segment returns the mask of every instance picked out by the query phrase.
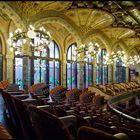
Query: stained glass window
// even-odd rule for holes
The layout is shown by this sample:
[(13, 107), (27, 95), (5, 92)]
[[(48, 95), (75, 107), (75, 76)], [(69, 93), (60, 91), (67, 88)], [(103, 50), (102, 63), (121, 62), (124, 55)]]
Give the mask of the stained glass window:
[(116, 62), (116, 73), (115, 71), (116, 78), (116, 82), (118, 83), (127, 81), (126, 80), (126, 67), (122, 66), (122, 62), (121, 58), (119, 59), (117, 59)]
[(21, 57), (15, 57), (15, 75), (14, 73), (15, 77), (15, 84), (16, 82), (19, 86), (19, 88), (23, 88), (23, 58)]
[(60, 85), (60, 63), (61, 65), (59, 58), (60, 60), (60, 55), (59, 48), (55, 42), (56, 41), (51, 41), (48, 47), (42, 51), (38, 51), (34, 50), (34, 57), (33, 55), (34, 64), (33, 62), (34, 67), (33, 72), (34, 70), (34, 80), (33, 78), (34, 83), (33, 84), (42, 82), (48, 84), (49, 82), (50, 86), (50, 90), (55, 87)]
[(80, 85), (80, 81), (79, 83), (80, 79), (80, 65), (78, 63), (74, 63), (73, 56), (72, 58), (72, 53), (74, 49), (75, 48), (77, 47), (75, 43), (69, 46), (71, 47), (68, 48), (67, 55), (67, 72), (66, 70), (67, 74), (66, 79), (67, 79), (66, 81), (67, 87), (68, 89), (72, 89), (78, 87), (79, 89)]
[(93, 64), (92, 63), (93, 59), (92, 58), (88, 58), (88, 59), (85, 65), (84, 66), (84, 89), (88, 88), (88, 86), (93, 84)]
[(102, 49), (100, 53), (97, 54), (97, 58), (96, 62), (97, 60), (96, 73), (96, 84), (107, 84), (108, 82), (108, 67), (105, 63), (104, 61), (104, 57), (106, 54), (106, 49)]

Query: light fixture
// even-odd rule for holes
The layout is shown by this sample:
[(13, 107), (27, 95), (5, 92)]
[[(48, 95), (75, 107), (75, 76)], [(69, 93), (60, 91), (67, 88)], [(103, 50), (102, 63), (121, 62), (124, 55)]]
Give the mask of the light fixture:
[[(26, 31), (22, 31), (22, 29), (18, 28), (13, 32), (15, 33), (10, 32), (9, 35), (9, 37), (7, 41), (9, 46), (10, 46), (10, 51), (14, 51), (15, 49), (15, 54), (21, 54), (21, 49), (23, 46), (23, 45), (27, 44), (27, 46), (31, 46), (32, 49), (34, 46), (34, 50), (41, 51), (43, 51), (45, 47), (47, 47), (51, 40), (51, 36), (49, 32), (47, 31), (46, 30), (43, 26), (38, 29), (35, 29), (34, 26), (30, 25), (27, 23), (25, 24), (30, 26), (26, 28)], [(21, 7), (22, 5), (21, 12), (21, 19), (25, 21), (26, 21), (23, 17), (24, 10), (26, 6), (26, 2), (24, 1), (22, 1), (21, 4), (22, 4)]]
[(29, 25), (29, 27), (27, 31), (23, 31), (19, 28), (16, 29), (14, 33), (10, 32), (9, 35), (9, 37), (7, 41), (10, 47), (10, 51), (16, 50), (15, 51), (15, 53), (19, 54), (21, 53), (21, 49), (25, 44), (29, 43), (28, 45), (32, 47), (33, 47), (39, 51), (43, 51), (46, 46), (48, 46), (51, 40), (51, 36), (49, 32), (47, 31), (46, 30), (43, 26), (41, 28), (37, 29), (36, 29), (31, 25)]
[(125, 56), (125, 52), (123, 51), (119, 51), (121, 50), (117, 51), (116, 54), (113, 50), (110, 55), (108, 53), (105, 57), (104, 55), (104, 60), (106, 64), (106, 65), (113, 64), (115, 60), (116, 61), (119, 61), (120, 58), (123, 62), (123, 60)]
[(92, 58), (92, 60), (94, 56), (101, 51), (100, 47), (98, 43), (94, 43), (94, 44), (91, 42), (86, 45), (82, 44), (78, 47), (80, 48), (75, 48), (73, 51), (73, 60), (76, 62), (87, 62), (88, 58)]

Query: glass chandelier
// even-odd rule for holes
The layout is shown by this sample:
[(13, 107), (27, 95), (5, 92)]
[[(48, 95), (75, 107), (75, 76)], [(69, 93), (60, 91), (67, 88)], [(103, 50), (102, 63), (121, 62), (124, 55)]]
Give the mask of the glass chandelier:
[(39, 51), (43, 51), (46, 46), (48, 46), (51, 40), (51, 36), (49, 32), (47, 31), (46, 30), (43, 26), (41, 28), (37, 29), (36, 29), (31, 25), (29, 25), (29, 27), (27, 31), (23, 31), (19, 28), (18, 28), (13, 32), (15, 33), (10, 32), (9, 35), (9, 37), (7, 41), (10, 47), (10, 51), (16, 50), (15, 51), (16, 54), (21, 54), (21, 50), (22, 46), (26, 44), (26, 43), (30, 43), (28, 45), (35, 48), (35, 50), (37, 49)]
[(77, 62), (87, 62), (88, 59), (91, 58), (93, 59), (94, 56), (101, 51), (100, 47), (98, 43), (93, 44), (91, 41), (89, 44), (88, 42), (88, 45), (81, 44), (79, 47), (80, 48), (75, 48), (73, 51), (73, 60)]
[(123, 60), (125, 56), (125, 52), (123, 51), (119, 51), (121, 50), (118, 51), (115, 53), (112, 51), (110, 55), (108, 53), (105, 57), (104, 55), (104, 60), (107, 65), (115, 63), (113, 62), (115, 61), (119, 61), (119, 57), (123, 62)]

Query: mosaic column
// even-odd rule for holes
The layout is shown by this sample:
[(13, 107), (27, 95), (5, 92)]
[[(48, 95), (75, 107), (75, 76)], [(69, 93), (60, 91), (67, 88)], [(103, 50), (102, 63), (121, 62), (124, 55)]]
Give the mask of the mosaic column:
[(126, 82), (129, 82), (129, 67), (126, 67)]
[(80, 89), (83, 89), (84, 85), (84, 63), (80, 63), (80, 71), (79, 69), (80, 75)]
[(31, 82), (31, 78), (30, 75), (31, 77), (30, 70), (30, 64), (31, 66), (29, 57), (31, 54), (31, 50), (30, 45), (28, 45), (30, 41), (31, 40), (27, 40), (27, 43), (24, 45), (22, 47), (23, 63), (23, 87), (27, 92)]
[(109, 84), (113, 83), (113, 66), (114, 65), (110, 64), (108, 66), (108, 82)]
[(61, 67), (61, 86), (62, 84), (65, 88), (66, 86), (66, 65), (67, 61), (66, 60), (66, 56), (64, 55), (62, 60)]
[(93, 60), (93, 86), (97, 85), (96, 84), (96, 67), (97, 65), (96, 60), (96, 56)]
[(113, 82), (114, 83), (116, 83), (116, 63), (115, 61), (112, 65), (112, 72), (113, 72), (112, 74), (113, 78), (112, 76)]
[(13, 83), (13, 69), (14, 71), (13, 67), (14, 61), (14, 56), (12, 55), (6, 55), (6, 68), (7, 68), (6, 72), (7, 70), (6, 75), (6, 79), (9, 80), (10, 83)]

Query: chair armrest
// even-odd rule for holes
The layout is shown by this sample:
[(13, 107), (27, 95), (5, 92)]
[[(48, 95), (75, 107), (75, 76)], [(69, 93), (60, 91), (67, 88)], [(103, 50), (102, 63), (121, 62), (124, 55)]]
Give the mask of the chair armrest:
[(65, 125), (67, 128), (71, 126), (72, 126), (76, 129), (74, 130), (77, 130), (77, 120), (76, 116), (72, 115), (67, 115), (69, 116), (58, 117)]
[(47, 109), (51, 106), (49, 105), (40, 105), (42, 106), (37, 106), (37, 108), (42, 109)]
[(31, 104), (38, 106), (37, 105), (37, 100), (36, 99), (32, 99), (28, 98), (23, 100), (22, 100), (27, 106)]
[(26, 95), (23, 94), (19, 95), (11, 95), (18, 98), (19, 99), (23, 100), (29, 98), (29, 95)]

